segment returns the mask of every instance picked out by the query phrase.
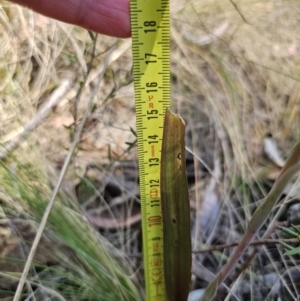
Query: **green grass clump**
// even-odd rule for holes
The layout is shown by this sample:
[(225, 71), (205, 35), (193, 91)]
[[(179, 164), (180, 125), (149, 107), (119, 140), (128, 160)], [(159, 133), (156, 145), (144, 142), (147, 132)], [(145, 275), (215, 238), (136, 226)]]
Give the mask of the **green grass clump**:
[[(27, 288), (23, 294), (29, 294), (28, 286), (39, 287), (38, 292), (58, 297), (63, 300), (141, 300), (141, 292), (137, 288), (138, 282), (134, 283), (128, 274), (132, 272), (122, 253), (117, 250), (104, 238), (92, 228), (82, 213), (78, 204), (62, 198), (57, 198), (49, 217), (45, 236), (48, 240), (47, 248), (42, 241), (35, 258), (46, 257), (45, 262), (47, 262), (47, 256), (51, 255), (52, 259), (48, 260), (57, 263), (52, 266), (48, 266), (35, 260), (32, 269), (40, 271), (35, 273), (31, 272), (27, 279)], [(49, 197), (50, 188), (42, 174), (31, 167), (20, 164), (6, 164), (0, 163), (0, 180), (3, 192), (9, 196), (11, 202), (3, 207), (7, 217), (12, 220), (17, 217), (38, 224), (45, 210)], [(1, 276), (7, 279), (13, 278), (16, 283), (25, 262), (19, 259), (12, 265), (7, 264), (7, 270), (2, 270)], [(18, 202), (24, 208), (18, 212), (13, 209)], [(19, 264), (18, 273), (13, 272), (8, 268)], [(9, 258), (5, 258), (6, 262), (9, 263)]]

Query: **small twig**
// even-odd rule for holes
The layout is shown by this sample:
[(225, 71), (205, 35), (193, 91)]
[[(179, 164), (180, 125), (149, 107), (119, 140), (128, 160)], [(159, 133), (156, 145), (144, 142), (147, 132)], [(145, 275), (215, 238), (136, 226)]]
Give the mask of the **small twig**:
[(134, 224), (135, 224), (141, 220), (141, 215), (142, 214), (138, 213), (137, 214), (127, 218), (128, 219), (122, 219), (104, 218), (97, 216), (92, 215), (92, 214), (87, 212), (85, 215), (86, 217), (93, 226), (97, 228), (109, 229), (110, 230), (114, 229), (119, 229), (125, 227), (129, 227)]
[(80, 87), (75, 98), (74, 107), (74, 128), (76, 132), (78, 113), (78, 105), (84, 88), (87, 82), (87, 80), (89, 76), (93, 65), (93, 61), (95, 57), (96, 44), (98, 36), (98, 34), (96, 34), (93, 46), (91, 58), (88, 64), (88, 66), (87, 71), (85, 76), (84, 81), (85, 84), (80, 86)]
[[(270, 244), (280, 244), (280, 242), (291, 243), (299, 243), (299, 240), (295, 238), (290, 238), (292, 239), (269, 239), (259, 240), (251, 242), (249, 246), (267, 245)], [(240, 243), (238, 242), (235, 242), (231, 243), (219, 245), (216, 245), (209, 248), (208, 249), (198, 250), (192, 252), (197, 254), (200, 253), (204, 253), (208, 252), (217, 251), (237, 246)]]

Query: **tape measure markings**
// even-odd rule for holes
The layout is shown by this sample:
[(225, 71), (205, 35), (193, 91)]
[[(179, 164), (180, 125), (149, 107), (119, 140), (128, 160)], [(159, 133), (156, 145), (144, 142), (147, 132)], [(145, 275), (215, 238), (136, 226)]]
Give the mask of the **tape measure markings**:
[(138, 144), (138, 150), (140, 185), (142, 215), (144, 264), (147, 301), (166, 301), (163, 262), (163, 231), (160, 192), (160, 162), (164, 115), (166, 108), (170, 106), (170, 61), (169, 0), (130, 0), (131, 14), (132, 42), (134, 81), (136, 105), (136, 117)]
[(164, 0), (131, 0), (131, 23), (133, 44), (132, 49), (134, 64), (134, 78), (136, 105), (136, 118), (138, 142), (138, 149), (140, 184), (143, 231), (143, 247), (147, 301), (166, 301), (163, 265), (163, 248), (162, 241), (163, 237), (160, 192), (160, 162), (163, 121), (165, 109), (170, 106), (170, 68), (169, 47), (170, 43), (169, 22), (169, 2)]

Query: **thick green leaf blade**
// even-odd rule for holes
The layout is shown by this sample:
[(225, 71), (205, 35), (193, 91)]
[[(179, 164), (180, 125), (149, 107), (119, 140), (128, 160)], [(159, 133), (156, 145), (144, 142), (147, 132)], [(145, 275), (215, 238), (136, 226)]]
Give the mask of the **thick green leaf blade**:
[(172, 113), (168, 109), (166, 111), (163, 136), (161, 166), (161, 193), (163, 222), (164, 244), (164, 262), (165, 280), (167, 296), (169, 301), (187, 301), (190, 286), (191, 272), (191, 242), (190, 219), (190, 212), (188, 188), (186, 173), (185, 152), (185, 124), (181, 117)]

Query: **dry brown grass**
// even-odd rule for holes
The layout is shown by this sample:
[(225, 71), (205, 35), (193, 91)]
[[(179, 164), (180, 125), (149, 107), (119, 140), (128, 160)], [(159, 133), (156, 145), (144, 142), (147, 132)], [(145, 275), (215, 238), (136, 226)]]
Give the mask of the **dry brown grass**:
[[(300, 4), (295, 0), (260, 1), (190, 0), (174, 0), (171, 4), (171, 23), (172, 90), (171, 103), (172, 109), (182, 115), (187, 123), (188, 132), (187, 145), (198, 158), (194, 163), (195, 184), (191, 185), (191, 200), (195, 218), (200, 216), (194, 212), (200, 211), (209, 191), (217, 201), (218, 207), (209, 209), (220, 213), (207, 238), (207, 244), (215, 242), (218, 235), (223, 235), (221, 243), (238, 240), (252, 211), (249, 205), (265, 194), (269, 186), (264, 184), (272, 177), (266, 166), (277, 173), (276, 168), (262, 157), (263, 139), (267, 133), (272, 133), (285, 159), (300, 136), (299, 69), (299, 20)], [(83, 88), (80, 100), (76, 106), (76, 96), (88, 70), (93, 50), (93, 40), (85, 30), (48, 19), (16, 6), (2, 3), (0, 14), (0, 144), (6, 143), (15, 137), (36, 116), (39, 109), (56, 87), (66, 79), (71, 80), (73, 88), (36, 129), (27, 135), (14, 152), (18, 160), (25, 164), (31, 164), (44, 173), (49, 173), (56, 179), (55, 169), (59, 169), (65, 158), (74, 134), (74, 118), (81, 119), (104, 60), (104, 53), (116, 42), (113, 38), (99, 36), (95, 48), (95, 56), (87, 85)], [(110, 64), (96, 97), (93, 111), (86, 124), (80, 143), (66, 177), (72, 184), (71, 193), (74, 197), (74, 186), (78, 184), (88, 167), (105, 165), (109, 175), (114, 161), (136, 159), (135, 149), (127, 152), (127, 142), (133, 142), (135, 138), (130, 128), (135, 128), (133, 85), (129, 83), (132, 66), (130, 40), (119, 40), (117, 44), (114, 60)], [(221, 261), (221, 252), (210, 256), (198, 258), (199, 262), (207, 264), (215, 273)], [(261, 256), (268, 259), (267, 268), (269, 274), (274, 271), (281, 276), (289, 269), (278, 268), (266, 248)], [(265, 274), (256, 262), (250, 277), (255, 291), (258, 274)], [(201, 221), (196, 218), (193, 225), (194, 237), (201, 238)], [(295, 301), (296, 283), (287, 295)], [(221, 171), (216, 180), (207, 170), (216, 172), (219, 167)], [(287, 266), (291, 264), (282, 256), (282, 261)], [(228, 232), (220, 232), (220, 225)], [(201, 246), (195, 241), (194, 248)], [(275, 251), (282, 255), (280, 248)], [(206, 189), (210, 184), (213, 190)]]

